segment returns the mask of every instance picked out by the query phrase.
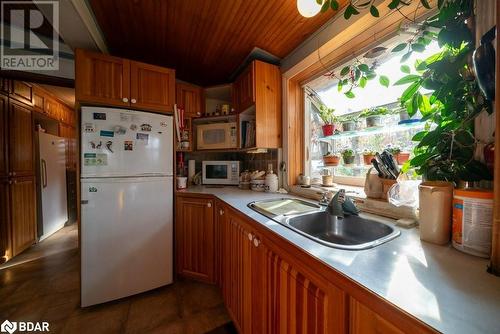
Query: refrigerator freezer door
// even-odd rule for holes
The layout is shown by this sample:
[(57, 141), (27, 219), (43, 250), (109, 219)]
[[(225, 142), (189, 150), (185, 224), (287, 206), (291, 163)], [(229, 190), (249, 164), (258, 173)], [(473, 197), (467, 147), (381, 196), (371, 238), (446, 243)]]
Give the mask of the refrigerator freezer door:
[(138, 178), (83, 179), (81, 183), (81, 299), (82, 307), (101, 303), (125, 297), (172, 283), (173, 279), (173, 188), (172, 177), (145, 177)]
[(39, 240), (43, 240), (64, 226), (68, 219), (67, 204), (66, 181), (65, 139), (63, 138), (40, 132), (38, 135), (39, 140), (40, 172), (40, 178), (42, 217), (42, 234)]
[(81, 177), (112, 177), (154, 175), (169, 176), (173, 175), (173, 123), (172, 116), (162, 115), (123, 109), (95, 107), (82, 107), (81, 140)]

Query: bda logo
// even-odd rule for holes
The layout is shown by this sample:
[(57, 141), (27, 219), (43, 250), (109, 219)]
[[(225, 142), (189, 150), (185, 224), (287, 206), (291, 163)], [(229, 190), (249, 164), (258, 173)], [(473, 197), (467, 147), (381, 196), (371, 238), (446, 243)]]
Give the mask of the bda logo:
[(5, 320), (1, 325), (0, 327), (0, 331), (5, 333), (6, 332), (10, 333), (10, 334), (14, 333), (17, 329), (17, 323), (15, 322), (10, 322), (9, 320)]

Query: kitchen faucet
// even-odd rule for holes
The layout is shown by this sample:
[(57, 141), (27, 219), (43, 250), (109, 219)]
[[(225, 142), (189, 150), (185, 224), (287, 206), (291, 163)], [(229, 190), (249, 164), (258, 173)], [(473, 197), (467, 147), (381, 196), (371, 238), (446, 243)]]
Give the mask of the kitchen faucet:
[(345, 213), (352, 215), (358, 215), (359, 211), (358, 210), (350, 198), (345, 195), (346, 192), (345, 189), (340, 189), (330, 201), (328, 202), (328, 191), (323, 193), (321, 198), (320, 203), (324, 205), (328, 203), (326, 211), (332, 216), (335, 216), (340, 218), (344, 218)]

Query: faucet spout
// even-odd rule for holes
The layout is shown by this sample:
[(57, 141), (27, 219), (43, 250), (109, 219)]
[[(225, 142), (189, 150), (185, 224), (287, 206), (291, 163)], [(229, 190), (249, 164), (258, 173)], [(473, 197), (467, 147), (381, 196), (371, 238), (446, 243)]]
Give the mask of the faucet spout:
[(340, 218), (344, 218), (345, 213), (353, 215), (358, 215), (359, 211), (358, 210), (350, 198), (345, 195), (345, 189), (340, 189), (330, 202), (327, 207), (327, 211), (330, 215), (335, 216)]

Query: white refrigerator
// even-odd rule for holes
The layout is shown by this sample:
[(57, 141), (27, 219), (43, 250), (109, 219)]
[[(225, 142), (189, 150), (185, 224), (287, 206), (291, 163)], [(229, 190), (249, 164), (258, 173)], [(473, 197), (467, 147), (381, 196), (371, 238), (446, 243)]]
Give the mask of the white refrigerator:
[(41, 228), (39, 241), (43, 240), (62, 228), (68, 220), (66, 182), (66, 142), (64, 138), (41, 132), (38, 132), (38, 149), (40, 181), (39, 188), (39, 193), (41, 196), (41, 201), (40, 205), (41, 211), (41, 223), (38, 227)]
[(82, 107), (81, 130), (81, 307), (89, 306), (121, 298), (159, 287), (173, 282), (173, 123), (171, 116), (122, 109), (93, 107)]

